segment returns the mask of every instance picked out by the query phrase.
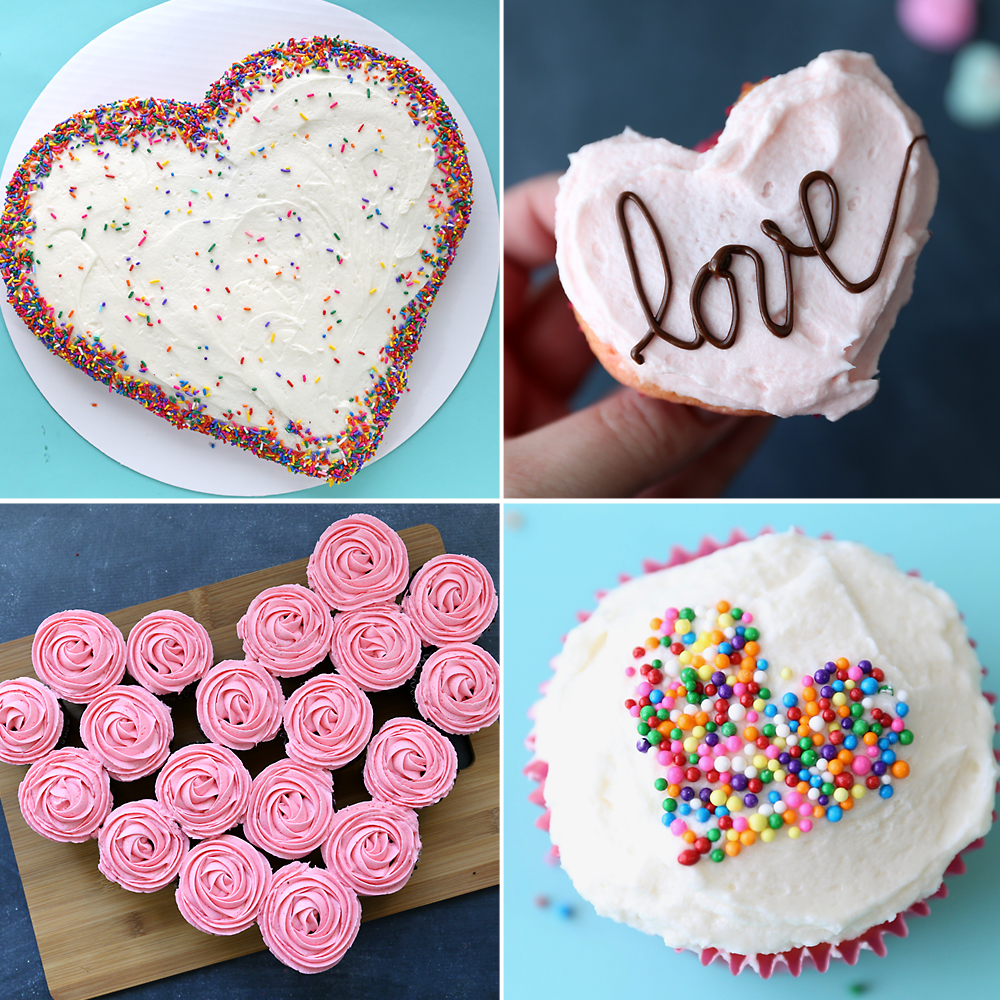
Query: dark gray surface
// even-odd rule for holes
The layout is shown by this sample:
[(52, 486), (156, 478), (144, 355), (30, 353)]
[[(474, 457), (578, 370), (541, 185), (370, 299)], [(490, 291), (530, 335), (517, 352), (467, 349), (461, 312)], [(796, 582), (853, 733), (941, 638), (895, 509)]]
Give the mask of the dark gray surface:
[[(72, 505), (0, 505), (0, 642), (31, 634), (42, 619), (56, 611), (77, 607), (107, 612), (309, 555), (319, 535), (333, 520), (356, 511), (372, 513), (396, 529), (427, 522), (438, 526), (448, 551), (476, 556), (499, 582), (499, 523), (496, 505), (431, 504), (369, 505), (351, 504)], [(446, 998), (482, 1000), (498, 996), (499, 891), (487, 889), (364, 924), (353, 947), (338, 966), (324, 974), (305, 976), (284, 967), (267, 951), (113, 994), (131, 1000), (242, 1000), (246, 998)], [(6, 1000), (32, 1000), (49, 996), (5, 822), (0, 833), (0, 996)], [(480, 641), (494, 656), (499, 655), (497, 625)], [(80, 933), (86, 933), (86, 914), (80, 914)]]
[[(951, 122), (943, 108), (943, 91), (950, 73), (951, 55), (930, 53), (912, 44), (899, 29), (890, 0), (843, 0), (834, 4), (812, 0), (653, 0), (624, 3), (607, 0), (505, 0), (505, 184), (566, 167), (568, 153), (589, 142), (619, 133), (626, 126), (688, 146), (720, 129), (742, 83), (787, 72), (829, 49), (848, 48), (871, 52), (903, 98), (922, 117), (940, 173), (940, 196), (931, 227), (934, 235), (920, 258), (914, 296), (901, 313), (880, 363), (882, 386), (871, 405), (834, 423), (805, 416), (781, 421), (728, 491), (731, 497), (1000, 497), (1000, 467), (996, 437), (995, 373), (1000, 365), (1000, 249), (996, 236), (1000, 213), (1000, 130), (970, 131)], [(1000, 0), (987, 0), (981, 5), (980, 37), (1000, 42)]]

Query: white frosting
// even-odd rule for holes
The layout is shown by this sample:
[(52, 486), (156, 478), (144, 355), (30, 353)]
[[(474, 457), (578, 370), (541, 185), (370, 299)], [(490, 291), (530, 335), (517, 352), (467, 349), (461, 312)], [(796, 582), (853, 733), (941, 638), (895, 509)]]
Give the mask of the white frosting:
[(106, 141), (97, 151), (86, 145), (59, 157), (42, 190), (33, 193), (35, 280), (42, 295), (74, 330), (125, 352), (129, 374), (154, 381), (172, 396), (183, 386), (218, 419), (231, 412), (237, 426), (267, 427), (271, 420), (283, 443), (293, 447), (298, 438), (284, 429), (291, 418), (320, 438), (344, 432), (348, 416), (387, 365), (379, 350), (388, 343), (401, 310), (423, 286), (431, 270), (420, 254), (433, 251), (433, 185), (443, 177), (435, 165), (434, 132), (413, 125), (402, 89), (387, 90), (356, 69), (352, 76), (331, 64), (331, 71), (284, 79), (274, 91), (256, 92), (240, 118), (225, 129), (226, 147), (210, 141), (207, 152), (191, 153), (181, 141), (144, 143), (134, 152)]
[[(990, 828), (997, 771), (991, 748), (995, 720), (980, 690), (980, 668), (951, 598), (932, 584), (900, 573), (890, 560), (854, 543), (815, 540), (791, 534), (760, 537), (675, 568), (643, 576), (612, 591), (587, 621), (570, 632), (536, 716), (537, 755), (549, 765), (544, 788), (552, 839), (577, 889), (602, 914), (662, 937), (668, 946), (698, 950), (709, 947), (747, 956), (851, 939), (936, 892), (954, 855)], [(623, 707), (639, 679), (625, 676), (633, 651), (650, 633), (649, 621), (671, 607), (713, 606), (722, 599), (751, 612), (761, 633), (761, 656), (769, 660), (768, 682), (775, 705), (786, 691), (801, 692), (798, 679), (834, 658), (865, 659), (884, 671), (886, 682), (907, 693), (910, 711), (904, 722), (916, 737), (911, 745), (897, 748), (912, 770), (887, 801), (870, 792), (835, 824), (823, 819), (795, 841), (782, 829), (771, 843), (756, 842), (734, 858), (684, 867), (676, 859), (686, 844), (661, 824), (663, 795), (652, 784), (666, 770), (636, 748), (636, 722)], [(566, 719), (585, 719), (586, 739), (577, 738)], [(779, 679), (784, 665), (794, 670), (792, 680)]]
[[(905, 105), (869, 55), (841, 51), (823, 54), (804, 67), (754, 87), (732, 110), (717, 146), (703, 154), (627, 130), (622, 135), (589, 145), (570, 157), (571, 167), (561, 180), (556, 214), (557, 259), (561, 281), (576, 310), (598, 339), (615, 350), (638, 377), (673, 393), (725, 408), (762, 410), (782, 416), (821, 413), (834, 420), (872, 400), (879, 356), (899, 310), (910, 297), (917, 256), (929, 236), (926, 228), (936, 201), (937, 171), (925, 141), (913, 149), (890, 249), (878, 281), (864, 293), (848, 294), (817, 258), (793, 258), (794, 326), (788, 338), (773, 337), (760, 319), (752, 262), (735, 257), (732, 269), (738, 279), (741, 322), (735, 345), (724, 351), (707, 344), (688, 352), (655, 337), (643, 352), (645, 363), (637, 367), (628, 354), (648, 329), (631, 279), (615, 213), (616, 197), (626, 189), (641, 196), (663, 236), (673, 278), (672, 296), (662, 327), (684, 340), (695, 339), (688, 297), (697, 272), (723, 244), (746, 244), (758, 250), (765, 262), (769, 311), (777, 322), (784, 322), (784, 281), (779, 250), (760, 230), (761, 220), (771, 219), (800, 247), (810, 243), (797, 198), (800, 180), (813, 170), (826, 170), (839, 186), (839, 228), (828, 255), (851, 282), (867, 277), (875, 265), (889, 219), (908, 142), (923, 131), (918, 117)], [(647, 296), (655, 313), (663, 291), (663, 275), (653, 237), (634, 206), (625, 206)], [(725, 337), (731, 322), (730, 298), (722, 280), (714, 280), (703, 295), (703, 313), (714, 336)], [(826, 232), (830, 201), (821, 183), (811, 186), (810, 201), (820, 236)]]

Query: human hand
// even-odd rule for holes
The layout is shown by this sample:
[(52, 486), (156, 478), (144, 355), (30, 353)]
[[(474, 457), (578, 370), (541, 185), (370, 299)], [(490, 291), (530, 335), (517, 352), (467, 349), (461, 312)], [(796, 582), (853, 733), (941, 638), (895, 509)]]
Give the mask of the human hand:
[(630, 387), (618, 390), (583, 410), (571, 412), (568, 402), (595, 361), (555, 274), (537, 291), (530, 288), (532, 270), (552, 263), (555, 252), (554, 221), (558, 175), (552, 174), (528, 180), (506, 191), (504, 199), (504, 291), (505, 497), (703, 497), (718, 495), (766, 436), (774, 418), (732, 416), (645, 396)]

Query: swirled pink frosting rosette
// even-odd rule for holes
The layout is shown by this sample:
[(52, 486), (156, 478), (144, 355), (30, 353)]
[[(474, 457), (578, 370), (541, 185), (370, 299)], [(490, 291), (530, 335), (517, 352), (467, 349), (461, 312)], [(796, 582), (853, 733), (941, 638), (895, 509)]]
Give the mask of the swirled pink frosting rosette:
[(172, 754), (156, 777), (155, 796), (165, 810), (189, 836), (199, 839), (219, 835), (241, 823), (246, 813), (251, 785), (250, 773), (235, 753), (219, 744), (190, 744)]
[(213, 650), (210, 638), (205, 628), (191, 617), (173, 610), (160, 610), (144, 617), (129, 632), (127, 643), (127, 668), (130, 675), (140, 684), (155, 694), (161, 695), (180, 691), (189, 684), (199, 680), (212, 664)]
[(204, 733), (214, 742), (236, 750), (247, 750), (259, 743), (272, 739), (280, 728), (284, 703), (284, 697), (279, 683), (264, 667), (250, 660), (222, 660), (208, 671), (199, 683), (196, 694), (198, 721)]
[(0, 760), (15, 765), (31, 764), (45, 756), (58, 742), (63, 730), (64, 716), (57, 699), (50, 689), (34, 678), (20, 677), (0, 683)]
[(276, 676), (291, 677), (305, 673), (328, 656), (333, 628), (330, 612), (317, 595), (296, 583), (267, 589), (254, 598), (245, 614), (237, 624), (237, 633), (242, 641), (247, 658), (260, 663)]
[(391, 601), (405, 589), (409, 574), (409, 564), (405, 544), (396, 532), (377, 518), (366, 514), (355, 514), (333, 523), (321, 536), (308, 562), (307, 575), (309, 586), (333, 609), (344, 611), (354, 610), (366, 605)]
[(336, 812), (330, 835), (321, 847), (325, 865), (358, 894), (364, 896), (387, 894), (401, 889), (410, 878), (421, 849), (417, 814), (411, 809), (380, 800), (356, 804)]
[(83, 713), (80, 724), (80, 733), (83, 743), (103, 764), (113, 778), (123, 781), (130, 781), (152, 773), (161, 766), (169, 754), (169, 745), (175, 732), (169, 708), (147, 690), (136, 685), (119, 685), (109, 689), (92, 700)]
[(133, 892), (153, 892), (169, 884), (177, 875), (189, 846), (188, 838), (155, 800), (145, 799), (125, 803), (112, 811), (100, 829), (98, 840), (100, 854), (98, 868), (106, 878)]
[(364, 784), (374, 799), (390, 802), (415, 809), (433, 804), (448, 794), (454, 783), (458, 768), (457, 753), (449, 741), (425, 723), (412, 718), (400, 717), (386, 722), (368, 747), (364, 769)]
[(446, 732), (457, 734), (469, 734), (493, 724), (500, 715), (499, 664), (488, 652), (479, 646), (465, 642), (442, 646), (431, 655), (424, 664), (414, 694), (418, 709), (424, 717)]
[(326, 971), (336, 965), (354, 942), (360, 927), (361, 909), (357, 895), (327, 870), (310, 866), (299, 861), (283, 867), (274, 875), (258, 919), (263, 940), (273, 955), (286, 965), (302, 973), (316, 973)]
[(280, 858), (294, 859), (303, 857), (319, 846), (327, 836), (333, 820), (333, 779), (330, 771), (285, 758), (272, 764), (258, 774), (252, 783), (247, 815), (244, 821), (244, 834), (252, 844)]
[(19, 806), (25, 822), (37, 833), (50, 840), (66, 843), (82, 843), (93, 837), (110, 812), (112, 805), (109, 775), (99, 760), (88, 751), (75, 748), (66, 748), (53, 751), (30, 767), (18, 789)]
[(477, 639), (492, 622), (498, 607), (498, 599), (492, 578), (484, 566), (471, 556), (445, 554), (431, 558), (417, 571), (402, 602), (402, 609), (411, 620), (425, 644), (437, 645)]
[(225, 834), (204, 839), (186, 854), (180, 867), (178, 887), (175, 894), (178, 909), (187, 922), (203, 932), (218, 935), (232, 935), (248, 929), (256, 920), (272, 879), (271, 867), (265, 857), (245, 840)]
[(414, 626), (395, 603), (384, 603), (336, 614), (333, 619), (331, 661), (338, 672), (349, 677), (365, 691), (382, 691), (398, 687), (411, 677), (415, 671), (421, 655), (421, 641)]
[(37, 676), (62, 698), (74, 703), (86, 704), (103, 691), (119, 683), (124, 676), (126, 664), (126, 647), (124, 638), (118, 628), (105, 616), (85, 610), (67, 610), (48, 617), (39, 626), (32, 641), (31, 658)]
[(350, 678), (333, 674), (320, 674), (306, 682), (292, 694), (286, 702), (283, 717), (288, 740), (285, 751), (289, 757), (314, 766), (331, 769), (340, 767), (361, 753), (370, 739), (373, 731), (373, 710), (370, 700)]

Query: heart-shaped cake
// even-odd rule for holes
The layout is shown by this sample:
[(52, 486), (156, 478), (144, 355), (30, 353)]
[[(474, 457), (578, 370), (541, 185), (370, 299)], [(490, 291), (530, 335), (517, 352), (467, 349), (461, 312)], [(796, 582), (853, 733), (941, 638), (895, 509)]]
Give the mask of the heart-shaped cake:
[(701, 153), (629, 131), (585, 147), (573, 156), (561, 183), (556, 208), (557, 262), (562, 283), (594, 352), (616, 379), (645, 393), (727, 412), (824, 415), (834, 420), (872, 400), (879, 357), (900, 308), (910, 298), (917, 257), (926, 240), (937, 193), (937, 173), (918, 117), (903, 102), (869, 55), (841, 51), (823, 54), (806, 66), (744, 90), (715, 146)]
[(134, 98), (78, 113), (36, 142), (9, 184), (0, 233), (0, 271), (16, 311), (51, 352), (178, 426), (205, 433), (306, 474), (342, 483), (373, 455), (401, 391), (428, 312), (470, 218), (472, 181), (464, 142), (452, 114), (427, 79), (405, 60), (336, 37), (282, 42), (233, 65), (210, 89), (202, 104)]

